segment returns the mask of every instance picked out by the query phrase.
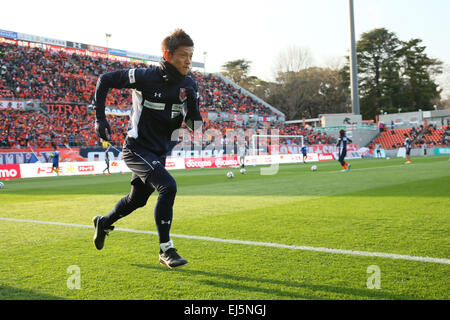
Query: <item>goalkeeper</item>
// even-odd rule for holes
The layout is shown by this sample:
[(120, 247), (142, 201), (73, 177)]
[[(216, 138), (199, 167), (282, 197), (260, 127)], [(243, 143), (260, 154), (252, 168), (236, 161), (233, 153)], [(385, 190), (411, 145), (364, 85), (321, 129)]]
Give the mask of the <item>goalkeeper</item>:
[(109, 152), (111, 148), (112, 145), (111, 144), (109, 141), (103, 140), (102, 143), (102, 145), (105, 150), (105, 159), (106, 167), (103, 171), (104, 174), (106, 170), (107, 171), (109, 175), (110, 173), (109, 166), (110, 168), (109, 161), (110, 163), (109, 156)]
[(163, 58), (159, 66), (154, 68), (121, 70), (102, 74), (98, 80), (94, 98), (96, 116), (95, 131), (103, 140), (110, 140), (111, 130), (105, 115), (105, 101), (109, 88), (132, 88), (132, 108), (127, 135), (123, 147), (123, 159), (132, 172), (130, 193), (118, 201), (114, 208), (105, 216), (99, 215), (93, 218), (95, 228), (94, 243), (97, 249), (103, 249), (105, 236), (114, 229), (113, 224), (138, 208), (145, 206), (150, 195), (156, 190), (159, 194), (154, 211), (154, 216), (159, 238), (159, 262), (171, 268), (187, 265), (187, 261), (178, 254), (170, 237), (170, 230), (173, 214), (173, 207), (177, 190), (176, 182), (165, 168), (166, 154), (176, 145), (171, 140), (172, 133), (182, 125), (183, 121), (189, 129), (194, 130), (194, 122), (202, 123), (198, 105), (198, 91), (196, 82), (188, 75), (191, 66), (194, 44), (190, 36), (181, 29), (177, 29), (162, 41)]
[(54, 151), (49, 156), (52, 160), (52, 172), (56, 172), (57, 176), (59, 176), (59, 153), (56, 146), (54, 146), (53, 149)]

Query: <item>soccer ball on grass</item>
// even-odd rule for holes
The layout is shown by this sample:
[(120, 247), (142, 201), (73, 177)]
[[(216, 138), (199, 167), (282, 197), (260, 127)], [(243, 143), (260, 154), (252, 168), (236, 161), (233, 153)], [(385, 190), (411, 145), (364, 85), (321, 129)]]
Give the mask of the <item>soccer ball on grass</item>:
[(233, 172), (229, 171), (227, 174), (227, 177), (231, 179), (231, 178), (235, 177), (234, 176)]
[(245, 174), (246, 173), (246, 169), (242, 168), (240, 171), (241, 174)]
[(4, 183), (2, 182), (0, 182), (0, 189), (3, 189), (4, 187)]
[(312, 171), (317, 171), (318, 169), (317, 165), (313, 165), (311, 168)]

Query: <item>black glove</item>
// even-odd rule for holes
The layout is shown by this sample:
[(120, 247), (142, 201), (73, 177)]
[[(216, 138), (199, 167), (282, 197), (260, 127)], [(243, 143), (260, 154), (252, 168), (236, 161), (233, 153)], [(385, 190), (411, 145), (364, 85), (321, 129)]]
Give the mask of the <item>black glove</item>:
[(111, 137), (111, 129), (106, 117), (102, 118), (97, 118), (95, 124), (95, 131), (97, 135), (98, 136), (104, 140), (109, 141), (110, 141)]

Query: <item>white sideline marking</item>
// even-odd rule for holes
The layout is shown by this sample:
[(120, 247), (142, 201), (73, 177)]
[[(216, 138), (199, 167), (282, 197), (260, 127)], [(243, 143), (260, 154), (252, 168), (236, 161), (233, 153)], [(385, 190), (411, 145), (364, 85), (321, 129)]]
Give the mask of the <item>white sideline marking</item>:
[[(178, 238), (193, 239), (197, 240), (217, 242), (239, 244), (258, 246), (271, 247), (286, 249), (308, 251), (322, 252), (336, 254), (340, 254), (360, 256), (373, 257), (424, 262), (450, 265), (450, 259), (414, 256), (395, 254), (376, 252), (356, 251), (352, 250), (336, 249), (320, 247), (303, 246), (289, 245), (273, 243), (238, 240), (237, 240), (208, 237), (176, 234), (171, 234), (171, 237)], [(6, 221), (35, 223), (42, 224), (74, 227), (87, 228), (94, 228), (93, 226), (89, 225), (43, 221), (6, 218), (0, 218), (0, 220)], [(143, 234), (157, 235), (157, 232), (153, 231), (140, 230), (121, 228), (116, 228), (113, 230), (118, 231)]]

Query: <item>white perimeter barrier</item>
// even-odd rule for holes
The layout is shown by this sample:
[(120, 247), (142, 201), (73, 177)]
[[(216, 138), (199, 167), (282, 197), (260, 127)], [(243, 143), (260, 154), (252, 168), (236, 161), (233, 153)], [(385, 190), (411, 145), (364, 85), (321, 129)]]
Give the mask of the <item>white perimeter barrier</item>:
[[(241, 159), (237, 156), (232, 156), (228, 157), (188, 158), (177, 158), (167, 157), (165, 169), (170, 170), (202, 168), (237, 167), (241, 164)], [(52, 163), (33, 163), (29, 164), (16, 164), (0, 165), (0, 179), (28, 178), (41, 177), (53, 177), (57, 175), (52, 169)], [(103, 174), (107, 164), (103, 161), (91, 161), (89, 162), (59, 162), (59, 172), (60, 176), (82, 175), (90, 175)], [(303, 162), (303, 155), (295, 154), (289, 154), (285, 155), (271, 155), (245, 156), (245, 165), (263, 165), (297, 163)], [(329, 161), (334, 160), (333, 153), (308, 153), (306, 162)], [(130, 171), (123, 160), (115, 160), (110, 162), (109, 170), (111, 174), (116, 173), (125, 173)]]

